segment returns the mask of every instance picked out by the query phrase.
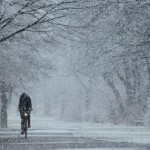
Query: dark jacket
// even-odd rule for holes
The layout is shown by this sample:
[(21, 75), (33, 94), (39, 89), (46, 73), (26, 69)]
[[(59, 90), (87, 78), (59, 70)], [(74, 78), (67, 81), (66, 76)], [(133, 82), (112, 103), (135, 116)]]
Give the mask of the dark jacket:
[(19, 101), (18, 110), (21, 111), (25, 111), (32, 110), (32, 105), (31, 98), (27, 95), (26, 94), (22, 94), (20, 97)]

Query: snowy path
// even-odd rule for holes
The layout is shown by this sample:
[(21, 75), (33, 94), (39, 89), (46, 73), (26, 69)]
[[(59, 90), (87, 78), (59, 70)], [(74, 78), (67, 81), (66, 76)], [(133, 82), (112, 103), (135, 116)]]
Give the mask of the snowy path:
[[(20, 118), (18, 117), (17, 119), (9, 118), (8, 124), (9, 128), (7, 129), (0, 129), (0, 150), (22, 150), (26, 149), (31, 150), (39, 150), (60, 149), (80, 149), (97, 150), (100, 148), (107, 150), (109, 147), (109, 150), (113, 150), (117, 148), (122, 149), (120, 148), (125, 148), (122, 150), (128, 150), (143, 149), (145, 148), (143, 147), (148, 145), (148, 143), (143, 145), (135, 143), (135, 144), (131, 142), (132, 143), (125, 142), (115, 141), (108, 139), (107, 134), (115, 131), (118, 133), (117, 128), (110, 129), (110, 128), (102, 126), (96, 124), (92, 124), (92, 126), (88, 123), (72, 123), (60, 121), (54, 120), (56, 119), (42, 118), (42, 117), (38, 119), (36, 118), (32, 118), (32, 128), (28, 130), (28, 138), (24, 140), (24, 136), (20, 136)], [(105, 134), (106, 134), (106, 137), (102, 138)], [(101, 131), (101, 134), (98, 132)], [(121, 131), (123, 134), (122, 130)], [(113, 136), (115, 135), (110, 135)]]

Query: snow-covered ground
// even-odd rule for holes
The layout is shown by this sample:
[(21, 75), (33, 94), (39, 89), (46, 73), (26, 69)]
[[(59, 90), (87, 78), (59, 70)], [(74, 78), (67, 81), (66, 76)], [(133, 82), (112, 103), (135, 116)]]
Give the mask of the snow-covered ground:
[[(70, 134), (74, 136), (90, 138), (111, 141), (120, 142), (124, 142), (148, 144), (150, 143), (150, 127), (140, 127), (122, 126), (124, 125), (117, 126), (108, 124), (88, 123), (83, 123), (85, 122), (79, 123), (75, 123), (63, 121), (60, 121), (53, 118), (50, 118), (41, 116), (39, 117), (32, 117), (31, 120), (31, 124), (32, 128), (30, 129), (29, 130), (29, 136), (32, 136), (34, 133), (34, 136), (41, 136), (47, 134), (47, 135), (58, 134)], [(14, 116), (9, 117), (8, 122), (8, 129), (1, 129), (0, 131), (0, 135), (10, 136), (15, 134), (19, 136), (20, 134), (20, 121), (19, 114), (16, 118), (16, 116), (12, 117)]]
[[(118, 143), (124, 142), (146, 144), (150, 143), (150, 135), (148, 127), (134, 127), (118, 126), (99, 124), (81, 122), (83, 123), (75, 123), (64, 121), (57, 120), (57, 119), (40, 116), (31, 118), (31, 127), (28, 131), (28, 137), (25, 141), (24, 136), (20, 135), (20, 117), (18, 113), (18, 115), (13, 115), (9, 116), (8, 121), (8, 129), (0, 129), (0, 149), (7, 149), (20, 150), (20, 146), (22, 150), (26, 149), (39, 150), (43, 149), (44, 150), (49, 150), (50, 147), (55, 147), (55, 149), (59, 149), (63, 148), (63, 150), (72, 148), (75, 150), (83, 150), (84, 146), (89, 148), (87, 149), (90, 150), (138, 150), (138, 148), (134, 148), (133, 144), (129, 145), (126, 143), (122, 146), (118, 146)], [(120, 148), (114, 148), (115, 145)], [(115, 141), (117, 143), (111, 143)], [(93, 143), (95, 146), (91, 146)], [(137, 144), (135, 146), (139, 147)], [(91, 147), (96, 147), (92, 149)], [(98, 149), (97, 147), (102, 147)]]

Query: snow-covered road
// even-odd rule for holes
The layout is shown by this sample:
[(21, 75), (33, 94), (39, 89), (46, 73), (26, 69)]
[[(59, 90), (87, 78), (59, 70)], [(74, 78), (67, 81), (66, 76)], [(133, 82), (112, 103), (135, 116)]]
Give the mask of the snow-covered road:
[[(94, 148), (94, 150), (98, 150), (98, 148), (102, 148), (106, 150), (109, 148), (109, 150), (113, 150), (117, 148), (121, 149), (124, 148), (123, 150), (128, 150), (143, 149), (148, 147), (150, 138), (150, 135), (147, 128), (143, 127), (131, 127), (119, 126), (105, 125), (89, 123), (73, 123), (61, 121), (51, 118), (40, 117), (38, 118), (32, 118), (31, 121), (32, 128), (28, 130), (28, 138), (24, 140), (24, 136), (20, 135), (20, 117), (10, 117), (8, 120), (8, 129), (0, 129), (0, 150), (22, 150), (26, 149), (30, 150), (38, 150), (61, 149), (73, 149), (77, 148), (79, 150), (79, 148), (91, 150), (90, 148)], [(139, 140), (141, 136), (141, 141)]]

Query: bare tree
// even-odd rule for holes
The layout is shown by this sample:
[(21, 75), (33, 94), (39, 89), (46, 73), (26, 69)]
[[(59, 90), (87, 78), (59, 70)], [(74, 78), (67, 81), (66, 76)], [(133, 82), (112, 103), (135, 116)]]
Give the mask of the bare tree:
[[(146, 10), (149, 9), (149, 2), (140, 1), (136, 1), (128, 2), (124, 3), (119, 1), (103, 1), (98, 3), (97, 7), (92, 10), (87, 10), (81, 15), (85, 16), (84, 15), (90, 12), (91, 14), (90, 19), (85, 18), (88, 25), (87, 28), (84, 28), (84, 33), (87, 34), (85, 41), (83, 41), (82, 45), (79, 51), (83, 50), (85, 52), (80, 52), (78, 60), (76, 60), (78, 72), (82, 72), (84, 74), (98, 74), (103, 76), (105, 81), (107, 82), (110, 88), (116, 96), (116, 100), (124, 115), (121, 116), (121, 118), (125, 117), (130, 123), (135, 123), (138, 118), (144, 117), (144, 113), (146, 113), (149, 94), (149, 43), (149, 11)], [(112, 80), (115, 75), (120, 81), (125, 88), (126, 96), (126, 101), (122, 100), (122, 96), (117, 89), (115, 84), (116, 80)], [(148, 85), (142, 82), (144, 77), (147, 77)], [(143, 70), (141, 66), (145, 66), (147, 68), (147, 72), (142, 72)], [(129, 114), (126, 113), (129, 112)]]

